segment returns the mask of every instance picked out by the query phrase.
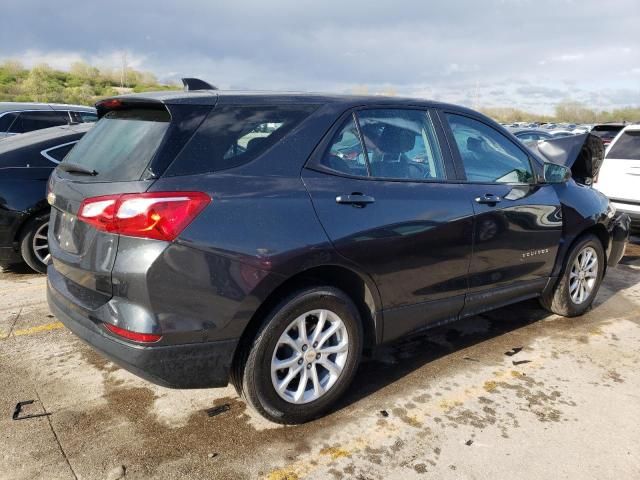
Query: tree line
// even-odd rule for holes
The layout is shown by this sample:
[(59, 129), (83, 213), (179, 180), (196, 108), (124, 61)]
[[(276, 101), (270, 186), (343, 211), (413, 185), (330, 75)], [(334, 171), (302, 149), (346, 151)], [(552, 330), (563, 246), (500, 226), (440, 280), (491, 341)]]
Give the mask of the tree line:
[(554, 115), (540, 115), (513, 108), (503, 108), (497, 107), (489, 108), (480, 108), (481, 111), (490, 117), (502, 123), (525, 122), (550, 122), (555, 123), (560, 122), (584, 124), (589, 124), (611, 122), (619, 122), (636, 123), (640, 122), (640, 107), (627, 107), (609, 110), (594, 110), (579, 102), (573, 101), (562, 101), (555, 106)]
[(130, 68), (124, 70), (120, 69), (98, 68), (83, 62), (74, 63), (68, 71), (54, 69), (46, 64), (39, 64), (30, 69), (26, 68), (18, 61), (10, 60), (0, 64), (0, 101), (69, 103), (84, 105), (93, 105), (98, 99), (123, 93), (180, 88), (176, 85), (161, 84), (152, 73), (140, 71)]

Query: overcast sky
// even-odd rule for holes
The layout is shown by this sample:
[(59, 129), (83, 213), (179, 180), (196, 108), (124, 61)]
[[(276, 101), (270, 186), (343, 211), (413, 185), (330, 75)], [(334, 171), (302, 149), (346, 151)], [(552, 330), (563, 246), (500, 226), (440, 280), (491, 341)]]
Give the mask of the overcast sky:
[(566, 99), (579, 100), (597, 109), (640, 105), (640, 0), (418, 0), (402, 1), (264, 0), (260, 1), (164, 0), (146, 1), (44, 0), (3, 0), (0, 9), (0, 60), (11, 58), (30, 66), (41, 61), (62, 69), (81, 59), (99, 66), (115, 66), (121, 63), (122, 52), (126, 52), (129, 66), (154, 72), (161, 80), (174, 80), (184, 76), (198, 76), (224, 88), (279, 89), (342, 92), (362, 91), (365, 85), (371, 93), (385, 91), (460, 103), (470, 106), (512, 106), (543, 113), (550, 112), (557, 102)]

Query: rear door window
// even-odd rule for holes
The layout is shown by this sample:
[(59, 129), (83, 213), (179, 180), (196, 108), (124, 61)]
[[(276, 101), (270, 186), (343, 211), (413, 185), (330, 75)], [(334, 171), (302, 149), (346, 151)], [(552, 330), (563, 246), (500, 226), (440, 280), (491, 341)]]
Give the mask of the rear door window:
[(10, 133), (24, 133), (28, 132), (56, 126), (65, 125), (69, 123), (69, 118), (66, 112), (48, 111), (44, 110), (42, 111), (29, 111), (21, 112), (18, 117), (13, 123), (10, 129)]
[(617, 139), (607, 154), (605, 158), (620, 159), (625, 159), (640, 160), (640, 130), (627, 130)]
[(165, 175), (170, 176), (220, 171), (248, 163), (262, 154), (284, 137), (307, 117), (318, 106), (312, 105), (229, 106), (217, 106), (205, 120), (194, 136), (169, 168)]
[(366, 160), (356, 124), (352, 114), (344, 122), (342, 127), (334, 136), (330, 145), (319, 163), (325, 167), (334, 171), (353, 176), (368, 176), (368, 169)]
[(445, 180), (445, 174), (443, 160), (436, 137), (434, 126), (427, 111), (410, 109), (376, 109), (358, 111), (357, 116), (368, 159), (370, 170), (373, 177), (389, 179), (422, 180)]
[(73, 150), (65, 157), (64, 162), (72, 163), (99, 172), (93, 177), (83, 177), (83, 181), (128, 181), (139, 180), (155, 154), (162, 141), (170, 123), (170, 115), (165, 109), (151, 109), (133, 108), (129, 109), (110, 111), (81, 139)]

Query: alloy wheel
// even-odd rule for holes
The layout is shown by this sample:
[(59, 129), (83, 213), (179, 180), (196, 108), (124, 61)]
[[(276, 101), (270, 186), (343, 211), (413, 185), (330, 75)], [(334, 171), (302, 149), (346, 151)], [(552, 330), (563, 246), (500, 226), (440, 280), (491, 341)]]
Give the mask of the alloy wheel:
[(597, 281), (598, 269), (598, 257), (594, 248), (587, 246), (578, 253), (571, 267), (569, 279), (569, 290), (572, 301), (578, 305), (583, 303), (589, 298), (595, 287)]
[(271, 367), (272, 384), (279, 396), (289, 403), (304, 404), (316, 400), (326, 394), (334, 385), (342, 373), (349, 354), (349, 338), (345, 324), (336, 313), (325, 309), (319, 309), (304, 313), (291, 322), (279, 338), (272, 356)]
[(32, 247), (34, 254), (38, 261), (39, 261), (45, 265), (48, 263), (50, 257), (48, 241), (48, 221), (39, 226), (35, 232), (32, 239)]

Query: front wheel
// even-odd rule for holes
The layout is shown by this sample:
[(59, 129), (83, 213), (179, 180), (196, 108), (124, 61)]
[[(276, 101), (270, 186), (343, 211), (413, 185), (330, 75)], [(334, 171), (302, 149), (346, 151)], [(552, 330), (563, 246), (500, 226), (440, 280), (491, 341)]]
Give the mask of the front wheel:
[(566, 261), (562, 275), (553, 291), (539, 299), (542, 306), (553, 313), (567, 317), (582, 315), (591, 305), (598, 291), (603, 278), (605, 264), (606, 260), (604, 250), (598, 238), (590, 234), (579, 239), (572, 249)]
[(293, 294), (272, 311), (254, 341), (245, 364), (240, 389), (246, 401), (267, 419), (280, 423), (302, 423), (318, 417), (327, 411), (336, 400), (343, 394), (355, 375), (362, 351), (362, 326), (357, 308), (345, 293), (333, 287), (314, 287)]

